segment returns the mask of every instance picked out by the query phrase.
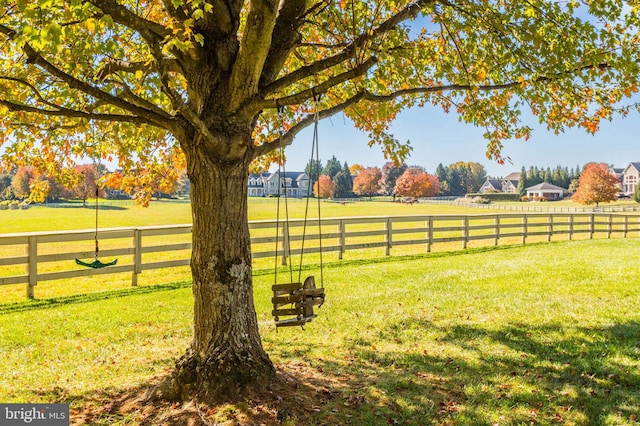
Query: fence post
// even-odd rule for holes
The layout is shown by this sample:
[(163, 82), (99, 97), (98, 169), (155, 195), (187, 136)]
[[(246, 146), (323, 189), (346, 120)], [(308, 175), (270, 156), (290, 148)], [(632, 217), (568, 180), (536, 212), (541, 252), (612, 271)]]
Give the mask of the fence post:
[(569, 216), (569, 227), (568, 238), (570, 242), (572, 239), (573, 232), (574, 228), (574, 216), (575, 215), (571, 214)]
[(593, 239), (594, 230), (594, 226), (595, 214), (591, 213), (590, 217), (589, 230), (589, 239)]
[(386, 256), (390, 256), (391, 252), (390, 252), (392, 245), (392, 218), (388, 217), (385, 223), (385, 229), (386, 233), (385, 235), (386, 249), (386, 253), (385, 251)]
[(282, 247), (283, 253), (281, 261), (281, 266), (287, 266), (287, 259), (290, 255), (290, 248), (289, 231), (289, 227), (287, 222), (282, 222)]
[(624, 216), (623, 231), (623, 238), (627, 238), (628, 228), (628, 215), (626, 215)]
[(611, 214), (608, 215), (607, 232), (607, 237), (608, 239), (611, 237), (612, 229), (612, 225), (613, 215)]
[(469, 230), (469, 221), (468, 217), (470, 216), (465, 215), (463, 219), (463, 249), (466, 249), (468, 244)]
[(526, 240), (528, 227), (527, 215), (525, 214), (524, 213), (522, 220), (522, 243), (523, 245), (526, 244)]
[(133, 259), (133, 267), (132, 280), (131, 285), (134, 287), (138, 286), (138, 276), (142, 271), (142, 235), (141, 230), (137, 228), (133, 230), (133, 246), (134, 250)]
[(547, 242), (550, 242), (553, 231), (553, 215), (551, 214), (549, 214), (547, 218), (548, 223), (547, 228)]
[(26, 289), (26, 297), (32, 300), (35, 296), (34, 293), (34, 289), (37, 284), (37, 236), (29, 236), (27, 245), (26, 250), (26, 254), (28, 257), (28, 261), (27, 265), (26, 270), (28, 277), (28, 281)]
[(427, 233), (427, 253), (431, 252), (431, 248), (433, 237), (433, 216), (429, 216), (427, 223), (428, 230)]
[(338, 231), (340, 235), (339, 240), (340, 249), (339, 250), (339, 260), (343, 260), (343, 255), (346, 249), (346, 241), (345, 243), (346, 235), (345, 224), (343, 219), (340, 219), (338, 226)]
[(500, 234), (500, 216), (498, 215), (497, 214), (494, 220), (494, 246), (497, 246), (499, 242)]

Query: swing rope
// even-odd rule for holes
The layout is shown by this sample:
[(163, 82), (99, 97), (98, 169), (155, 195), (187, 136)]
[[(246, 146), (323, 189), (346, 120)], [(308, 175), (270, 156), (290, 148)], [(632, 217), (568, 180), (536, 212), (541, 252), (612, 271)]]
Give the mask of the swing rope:
[[(284, 251), (284, 247), (290, 245), (289, 232), (288, 226), (289, 220), (288, 200), (286, 193), (286, 171), (284, 157), (284, 149), (281, 144), (284, 131), (284, 120), (283, 115), (284, 111), (284, 107), (277, 107), (278, 119), (280, 123), (280, 128), (279, 132), (280, 144), (279, 153), (280, 159), (278, 165), (278, 187), (276, 225), (276, 251), (274, 269), (274, 284), (277, 284), (278, 262), (278, 249), (279, 243), (280, 215), (281, 184), (282, 176), (285, 175), (285, 189), (284, 193), (285, 217), (285, 222), (287, 226), (286, 232), (283, 232), (283, 256), (285, 255)], [(291, 256), (286, 256), (285, 259), (288, 265), (290, 281), (293, 281), (293, 273)]]
[[(95, 243), (94, 260), (89, 263), (76, 258), (75, 263), (81, 266), (97, 269), (115, 265), (117, 264), (117, 259), (104, 263), (99, 260), (99, 240), (98, 236), (99, 218), (99, 184), (101, 171), (100, 169), (101, 164), (94, 158), (93, 162), (96, 175), (94, 179), (95, 187), (95, 226), (94, 239)], [(98, 156), (101, 156), (101, 152), (99, 152)]]
[(96, 179), (95, 200), (95, 232), (94, 236), (95, 244), (95, 251), (94, 258), (96, 261), (99, 257), (99, 245), (98, 234), (99, 216), (98, 211), (99, 213), (99, 194), (98, 179)]
[[(293, 283), (293, 270), (290, 252), (290, 242), (288, 225), (289, 221), (287, 187), (286, 172), (284, 168), (284, 149), (281, 144), (280, 151), (280, 160), (278, 173), (284, 172), (284, 197), (287, 227), (283, 233), (283, 249), (288, 248), (287, 252), (283, 251), (283, 256), (289, 257), (290, 283), (277, 284), (278, 250), (278, 237), (280, 214), (280, 191), (278, 195), (276, 226), (276, 248), (275, 255), (276, 261), (274, 277), (275, 282), (272, 287), (273, 295), (272, 299), (273, 307), (272, 315), (274, 316), (276, 327), (293, 326), (300, 326), (304, 328), (304, 325), (316, 317), (313, 307), (322, 305), (325, 300), (324, 286), (316, 287), (314, 276), (308, 276), (303, 283), (301, 279), (302, 267), (310, 201), (312, 190), (312, 176), (309, 176), (302, 234), (301, 238), (300, 261), (298, 272), (298, 281)], [(314, 168), (319, 177), (318, 121), (319, 121), (318, 106), (319, 97), (314, 96), (315, 109), (314, 114), (314, 131), (311, 156), (311, 163), (310, 174), (313, 175)], [(320, 246), (320, 271), (321, 283), (323, 283), (322, 242), (322, 234), (320, 220), (320, 201), (318, 196), (318, 223)], [(282, 142), (284, 130), (284, 122), (282, 118), (282, 110), (278, 107), (278, 116), (280, 120), (280, 142)], [(291, 317), (286, 319), (279, 319), (283, 316)], [(316, 158), (314, 165), (314, 151)], [(283, 178), (281, 174), (279, 180)], [(279, 191), (281, 186), (279, 181)]]
[[(314, 96), (314, 125), (311, 152), (311, 167), (310, 171), (313, 173), (315, 168), (315, 174), (318, 178), (318, 194), (316, 195), (317, 205), (317, 213), (319, 240), (319, 252), (320, 274), (320, 287), (323, 287), (323, 269), (322, 246), (322, 234), (321, 217), (320, 198), (319, 194), (320, 190), (319, 178), (320, 174), (319, 165), (319, 153), (318, 124), (319, 120), (318, 109), (319, 96)], [(310, 201), (310, 195), (312, 191), (312, 180), (311, 176), (308, 182), (308, 186), (304, 217), (300, 259), (298, 274), (298, 279), (300, 282), (302, 269), (305, 244), (305, 239), (308, 220), (308, 216)]]

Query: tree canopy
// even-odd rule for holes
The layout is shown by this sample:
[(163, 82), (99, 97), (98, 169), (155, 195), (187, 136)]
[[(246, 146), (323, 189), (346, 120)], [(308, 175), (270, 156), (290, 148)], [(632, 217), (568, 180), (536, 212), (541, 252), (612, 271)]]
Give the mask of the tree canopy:
[(382, 177), (381, 170), (377, 167), (368, 167), (360, 170), (353, 183), (353, 191), (356, 195), (367, 196), (371, 197), (371, 196), (379, 194), (381, 191), (380, 185), (381, 175)]
[(397, 178), (394, 191), (397, 195), (405, 197), (432, 197), (440, 191), (440, 186), (437, 177), (429, 174), (418, 168), (410, 167), (405, 170), (401, 176)]
[(585, 166), (580, 176), (576, 193), (572, 197), (573, 200), (579, 203), (587, 205), (596, 204), (597, 207), (601, 202), (610, 202), (615, 200), (620, 190), (619, 183), (617, 177), (612, 173), (607, 165), (603, 163), (590, 163)]
[[(0, 68), (1, 133), (7, 146), (4, 157), (12, 161), (33, 154), (29, 160), (37, 167), (53, 169), (53, 164), (67, 164), (75, 155), (101, 155), (118, 160), (127, 170), (134, 169), (139, 177), (172, 155), (174, 143), (196, 139), (219, 157), (233, 156), (252, 148), (254, 159), (292, 141), (293, 137), (313, 120), (317, 99), (320, 119), (342, 111), (394, 160), (407, 154), (409, 148), (391, 137), (387, 125), (401, 109), (429, 103), (459, 113), (462, 120), (487, 128), (488, 156), (501, 160), (502, 142), (513, 137), (528, 138), (531, 128), (519, 120), (526, 108), (555, 132), (573, 124), (595, 132), (600, 121), (629, 111), (618, 102), (638, 90), (638, 20), (624, 1), (564, 2), (531, 1), (525, 7), (517, 2), (470, 0), (457, 2), (422, 0), (407, 2), (312, 1), (302, 0), (237, 2), (104, 0), (52, 2), (48, 0), (10, 1), (0, 5), (0, 33), (2, 37)], [(250, 121), (242, 140), (226, 143), (215, 137), (214, 127), (233, 126), (239, 116)], [(88, 119), (103, 129), (100, 144), (89, 136)], [(276, 135), (279, 128), (287, 129), (282, 138)], [(280, 117), (276, 112), (279, 107), (287, 107)]]
[(503, 141), (529, 137), (532, 128), (520, 118), (528, 111), (554, 132), (575, 125), (594, 133), (602, 120), (628, 114), (634, 103), (624, 101), (638, 91), (639, 66), (637, 3), (620, 0), (566, 1), (529, 0), (525, 3), (501, 0), (372, 0), (214, 0), (8, 0), (0, 3), (0, 131), (4, 162), (33, 166), (43, 174), (65, 174), (81, 158), (111, 160), (122, 168), (121, 186), (151, 194), (159, 179), (173, 182), (185, 166), (191, 185), (193, 220), (192, 270), (194, 301), (194, 339), (162, 392), (180, 399), (197, 392), (203, 399), (232, 394), (247, 384), (265, 383), (274, 376), (274, 368), (261, 344), (254, 305), (246, 200), (249, 169), (281, 160), (282, 151), (303, 128), (342, 112), (398, 165), (409, 154), (410, 146), (393, 138), (388, 124), (406, 107), (433, 106), (456, 113), (464, 121), (486, 129), (487, 156), (501, 162)]

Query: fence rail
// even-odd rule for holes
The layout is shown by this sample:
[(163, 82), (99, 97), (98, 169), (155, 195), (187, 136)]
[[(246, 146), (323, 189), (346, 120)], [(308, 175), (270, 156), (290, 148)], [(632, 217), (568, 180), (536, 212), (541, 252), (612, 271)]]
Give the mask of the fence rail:
[[(251, 221), (250, 226), (253, 259), (276, 258), (284, 266), (292, 256), (317, 253), (335, 253), (340, 260), (346, 252), (369, 249), (382, 249), (388, 257), (394, 248), (420, 246), (429, 253), (436, 244), (450, 244), (444, 249), (468, 248), (471, 243), (489, 245), (524, 243), (531, 241), (550, 241), (554, 238), (603, 238), (640, 236), (640, 215), (612, 213), (506, 213), (501, 214), (453, 215), (428, 215), (332, 218), (306, 220), (292, 220), (288, 222), (264, 221)], [(40, 282), (87, 276), (118, 273), (131, 273), (131, 285), (138, 286), (138, 278), (142, 271), (190, 265), (191, 225), (166, 226), (107, 229), (100, 230), (101, 258), (108, 260), (117, 257), (122, 258), (117, 265), (102, 269), (88, 269), (75, 266), (74, 258), (93, 258), (94, 231), (44, 232), (0, 235), (0, 286), (26, 284), (26, 297), (35, 297), (35, 288)]]
[(559, 206), (552, 202), (540, 203), (530, 203), (522, 202), (515, 204), (493, 203), (484, 204), (480, 203), (475, 203), (467, 199), (459, 197), (447, 198), (440, 198), (434, 197), (432, 198), (419, 198), (420, 203), (444, 205), (452, 205), (491, 210), (499, 210), (517, 212), (534, 212), (557, 213), (613, 213), (640, 212), (640, 204), (618, 205), (590, 206), (585, 207), (569, 206)]

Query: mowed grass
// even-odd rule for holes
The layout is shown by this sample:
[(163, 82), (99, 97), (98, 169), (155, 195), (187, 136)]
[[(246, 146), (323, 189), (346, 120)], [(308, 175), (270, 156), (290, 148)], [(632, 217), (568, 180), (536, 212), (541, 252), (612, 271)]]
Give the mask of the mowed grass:
[[(71, 203), (68, 207), (54, 208), (38, 205), (26, 210), (0, 210), (0, 234), (27, 232), (95, 229), (95, 216), (94, 201), (90, 199), (85, 208), (78, 203)], [(163, 201), (154, 201), (147, 207), (137, 206), (134, 201), (122, 201), (100, 200), (99, 228), (108, 228), (188, 224), (192, 222), (190, 203), (185, 202)], [(412, 205), (377, 201), (347, 202), (343, 204), (321, 200), (321, 217), (378, 216), (424, 214), (446, 214), (483, 213), (487, 211), (473, 208), (447, 205), (418, 204)], [(315, 199), (310, 200), (308, 205), (304, 199), (288, 199), (286, 206), (283, 198), (280, 202), (280, 220), (284, 220), (287, 209), (290, 219), (303, 218), (307, 209), (309, 218), (317, 217), (318, 205)], [(249, 198), (249, 220), (275, 220), (277, 216), (278, 199), (272, 198)]]
[[(264, 344), (273, 361), (292, 374), (314, 371), (312, 387), (322, 386), (315, 408), (305, 414), (305, 424), (401, 424), (516, 425), (521, 424), (636, 425), (640, 406), (640, 294), (637, 284), (640, 268), (637, 261), (640, 239), (606, 239), (589, 241), (557, 242), (357, 261), (329, 262), (323, 270), (327, 300), (316, 319), (305, 328), (275, 329), (270, 314), (270, 288), (274, 277), (265, 271), (255, 273), (255, 300)], [(189, 344), (193, 304), (188, 282), (40, 302), (39, 307), (26, 303), (0, 306), (0, 402), (71, 402), (77, 409), (95, 404), (96, 396), (113, 395), (132, 389), (167, 371)], [(135, 413), (109, 415), (95, 424), (139, 425)], [(241, 404), (224, 412), (230, 415), (246, 408)], [(316, 265), (303, 273), (319, 275)]]

